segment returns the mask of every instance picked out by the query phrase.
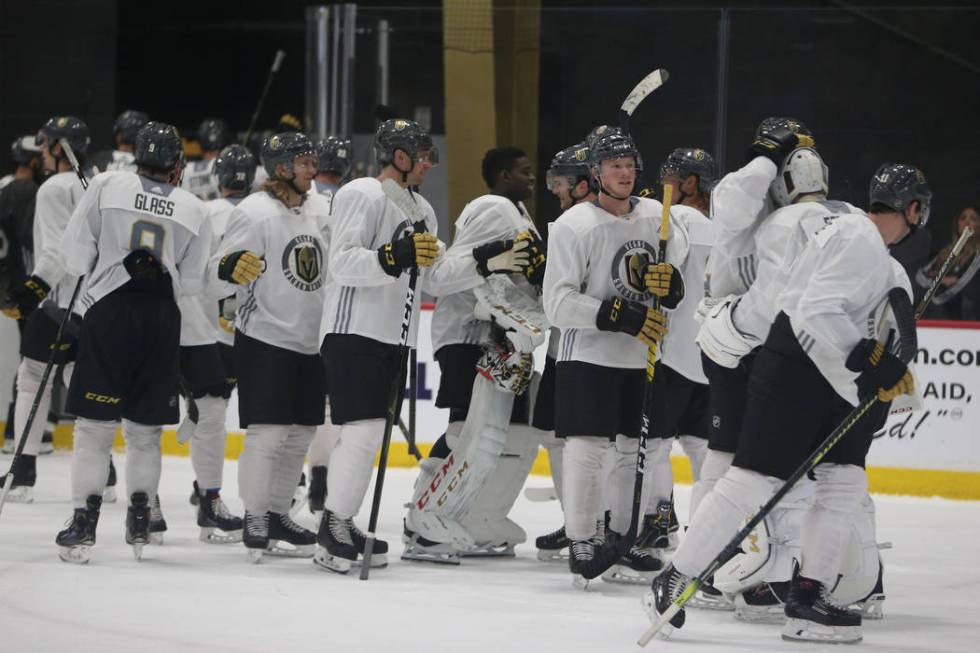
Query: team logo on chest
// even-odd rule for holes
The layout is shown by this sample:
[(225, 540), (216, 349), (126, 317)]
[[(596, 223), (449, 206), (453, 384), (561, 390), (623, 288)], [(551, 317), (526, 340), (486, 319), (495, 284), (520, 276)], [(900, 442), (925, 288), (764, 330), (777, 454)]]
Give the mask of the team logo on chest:
[(644, 274), (645, 268), (656, 260), (655, 247), (643, 240), (637, 239), (628, 241), (620, 247), (613, 259), (611, 273), (611, 279), (614, 287), (623, 298), (633, 301), (644, 301), (649, 300), (651, 296), (644, 283)]
[(302, 291), (316, 291), (323, 285), (322, 274), (323, 255), (320, 243), (312, 234), (301, 234), (294, 237), (286, 246), (283, 253), (281, 262), (284, 275), (291, 284)]

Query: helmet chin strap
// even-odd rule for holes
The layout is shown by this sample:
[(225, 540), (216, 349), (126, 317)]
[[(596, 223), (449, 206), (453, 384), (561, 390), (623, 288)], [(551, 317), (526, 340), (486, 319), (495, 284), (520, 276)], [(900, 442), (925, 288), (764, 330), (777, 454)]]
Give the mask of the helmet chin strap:
[(605, 194), (614, 199), (621, 201), (628, 200), (629, 198), (629, 193), (625, 196), (619, 196), (614, 194), (605, 188), (602, 182), (601, 174), (598, 175), (600, 191)]

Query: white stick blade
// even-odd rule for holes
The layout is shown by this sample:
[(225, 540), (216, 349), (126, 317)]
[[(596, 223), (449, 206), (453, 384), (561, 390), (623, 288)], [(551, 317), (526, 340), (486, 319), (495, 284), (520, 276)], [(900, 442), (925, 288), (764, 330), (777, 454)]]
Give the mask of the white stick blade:
[(637, 84), (622, 103), (621, 108), (627, 115), (632, 115), (636, 108), (647, 96), (666, 82), (669, 77), (669, 72), (665, 69), (657, 69), (649, 74)]

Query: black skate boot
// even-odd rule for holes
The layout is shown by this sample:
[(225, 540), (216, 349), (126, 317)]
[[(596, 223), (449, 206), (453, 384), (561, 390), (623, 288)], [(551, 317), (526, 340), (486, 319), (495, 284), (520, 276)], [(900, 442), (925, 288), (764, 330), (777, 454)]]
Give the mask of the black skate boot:
[(307, 482), (305, 472), (301, 472), (301, 476), (291, 501), (290, 514), (294, 515), (298, 513), (306, 503), (308, 495), (307, 490)]
[(269, 513), (255, 514), (245, 511), (243, 535), (242, 540), (248, 552), (248, 559), (254, 563), (259, 563), (269, 544)]
[(879, 559), (879, 570), (876, 584), (869, 595), (863, 599), (857, 602), (849, 608), (860, 613), (863, 619), (870, 620), (879, 620), (883, 619), (883, 606), (886, 596), (883, 589), (883, 564)]
[(236, 543), (242, 540), (244, 523), (242, 519), (231, 514), (221, 499), (219, 490), (213, 489), (205, 492), (198, 502), (197, 524), (201, 529), (199, 538), (202, 542), (219, 544)]
[[(672, 562), (653, 580), (651, 590), (644, 595), (642, 601), (651, 623), (656, 624), (679, 596), (691, 579), (675, 569)], [(673, 616), (660, 632), (660, 636), (665, 639), (676, 629), (681, 628), (685, 622), (685, 612), (683, 608)]]
[(134, 556), (141, 562), (143, 546), (150, 541), (150, 515), (151, 511), (147, 494), (143, 492), (136, 492), (131, 495), (131, 503), (127, 512), (125, 541), (133, 547)]
[(547, 562), (567, 559), (567, 555), (562, 556), (561, 551), (568, 548), (571, 543), (566, 534), (564, 524), (562, 527), (550, 533), (538, 537), (535, 541), (536, 548), (538, 549), (537, 558), (542, 561)]
[(116, 484), (117, 486), (117, 475), (113, 460), (110, 454), (108, 475), (106, 485), (103, 491), (103, 503), (115, 503), (117, 499)]
[(270, 511), (268, 515), (269, 521), (269, 544), (267, 548), (267, 554), (276, 556), (308, 558), (313, 555), (316, 542), (316, 534), (293, 521), (289, 514), (274, 513)]
[(57, 421), (53, 423), (49, 422), (48, 426), (45, 430), (42, 436), (42, 439), (38, 453), (40, 455), (47, 455), (53, 453), (54, 449), (53, 442), (53, 432), (57, 425)]
[(96, 531), (103, 499), (97, 495), (90, 495), (86, 501), (86, 507), (75, 509), (73, 516), (66, 529), (59, 532), (56, 538), (56, 543), (59, 547), (59, 556), (62, 561), (83, 564), (87, 563), (90, 558), (90, 550), (96, 541)]
[(862, 620), (860, 614), (849, 611), (833, 603), (825, 586), (818, 581), (796, 574), (792, 580), (784, 608), (787, 619), (782, 631), (782, 639), (790, 641), (805, 641), (831, 643), (859, 643), (862, 639), (861, 624)]
[(348, 573), (353, 563), (357, 560), (358, 552), (353, 543), (351, 532), (353, 527), (352, 518), (341, 519), (329, 510), (325, 510), (319, 528), (316, 539), (318, 544), (317, 551), (314, 557), (314, 563), (325, 569), (344, 574)]
[(314, 466), (310, 468), (310, 477), (308, 495), (308, 506), (311, 513), (316, 515), (324, 510), (325, 502), (327, 491), (327, 466)]
[(679, 528), (672, 502), (668, 501), (662, 501), (658, 504), (657, 513), (645, 516), (641, 535), (637, 542), (637, 547), (667, 550), (676, 549), (677, 541), (677, 532)]
[(758, 623), (783, 624), (786, 620), (784, 607), (790, 584), (787, 580), (782, 582), (762, 583), (735, 596), (734, 600), (735, 612), (735, 618), (742, 621)]
[(151, 504), (151, 508), (149, 530), (150, 543), (158, 545), (162, 545), (164, 540), (164, 534), (167, 530), (167, 524), (162, 512), (160, 502), (159, 495), (155, 495), (154, 499)]
[(652, 549), (644, 548), (634, 545), (620, 560), (602, 575), (603, 581), (628, 584), (650, 584), (655, 574), (663, 568), (663, 562)]
[[(33, 489), (36, 482), (36, 456), (23, 454), (16, 459), (12, 471), (11, 488), (7, 495), (7, 501), (21, 503), (33, 503)], [(0, 489), (7, 483), (7, 475), (5, 474), (0, 477)]]
[(192, 483), (192, 492), (189, 498), (189, 503), (193, 506), (198, 506), (200, 502), (200, 498), (201, 492), (198, 484), (195, 479)]
[[(388, 544), (386, 541), (376, 538), (373, 543), (370, 568), (383, 568), (387, 567), (388, 561), (387, 562)], [(354, 562), (354, 566), (358, 566), (362, 563), (366, 542), (366, 536), (352, 521), (351, 528), (351, 537), (352, 543), (358, 553), (358, 560)]]
[(405, 546), (401, 558), (403, 560), (429, 562), (440, 564), (459, 565), (461, 561), (461, 557), (459, 553), (451, 544), (438, 542), (430, 540), (410, 529), (405, 519), (402, 539)]
[(594, 537), (584, 540), (572, 541), (569, 548), (569, 568), (573, 576), (573, 586), (578, 589), (588, 590), (593, 578), (586, 578), (587, 569), (593, 562), (597, 547), (601, 547), (604, 541), (598, 537)]

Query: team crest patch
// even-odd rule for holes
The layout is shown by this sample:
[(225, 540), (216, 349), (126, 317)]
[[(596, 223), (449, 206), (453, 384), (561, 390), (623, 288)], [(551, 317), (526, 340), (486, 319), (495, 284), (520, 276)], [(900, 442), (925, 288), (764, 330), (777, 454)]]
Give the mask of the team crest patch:
[(646, 288), (644, 281), (644, 274), (645, 268), (656, 260), (655, 249), (651, 244), (643, 240), (637, 239), (628, 241), (619, 248), (612, 262), (611, 277), (613, 285), (617, 291), (622, 297), (631, 301), (648, 301), (652, 295)]
[(323, 285), (322, 274), (323, 255), (320, 243), (314, 236), (307, 234), (300, 234), (292, 239), (287, 245), (284, 250), (281, 261), (284, 275), (291, 284), (300, 290), (310, 292), (318, 290)]

